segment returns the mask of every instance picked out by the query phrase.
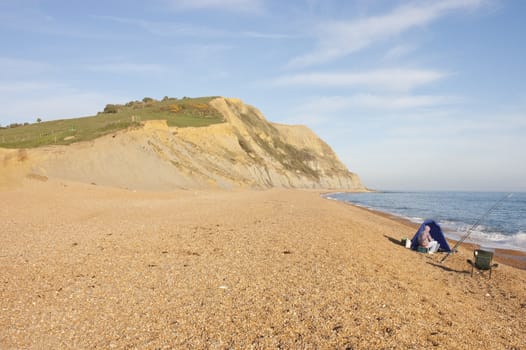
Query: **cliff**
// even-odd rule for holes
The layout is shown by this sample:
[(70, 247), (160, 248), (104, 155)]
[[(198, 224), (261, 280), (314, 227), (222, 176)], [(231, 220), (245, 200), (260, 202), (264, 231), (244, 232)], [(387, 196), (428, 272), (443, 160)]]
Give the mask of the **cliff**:
[(256, 108), (246, 105), (238, 99), (216, 98), (209, 103), (224, 116), (225, 122), (205, 127), (192, 127), (182, 128), (168, 127), (164, 120), (144, 122), (142, 127), (123, 130), (86, 142), (81, 142), (65, 146), (50, 146), (24, 150), (0, 150), (1, 168), (0, 183), (10, 182), (23, 175), (40, 179), (53, 178), (122, 188), (152, 190), (166, 190), (180, 188), (225, 188), (267, 188), (274, 187), (331, 189), (361, 191), (365, 189), (357, 175), (347, 170), (330, 147), (306, 127), (282, 125), (269, 122)]

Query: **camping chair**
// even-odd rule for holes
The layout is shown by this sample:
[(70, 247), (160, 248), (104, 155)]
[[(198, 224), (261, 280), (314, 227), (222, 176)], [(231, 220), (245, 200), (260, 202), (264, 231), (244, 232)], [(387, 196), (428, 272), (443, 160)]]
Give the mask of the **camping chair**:
[(473, 261), (469, 259), (467, 261), (471, 266), (471, 276), (473, 276), (473, 269), (476, 268), (479, 270), (489, 270), (489, 278), (491, 278), (492, 269), (498, 267), (498, 263), (492, 263), (493, 256), (493, 252), (486, 251), (478, 249), (474, 251), (474, 256), (475, 260)]

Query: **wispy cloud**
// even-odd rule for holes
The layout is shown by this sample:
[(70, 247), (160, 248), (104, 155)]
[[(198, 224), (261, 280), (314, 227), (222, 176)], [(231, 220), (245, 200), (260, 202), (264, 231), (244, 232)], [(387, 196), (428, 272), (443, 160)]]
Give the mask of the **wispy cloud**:
[(86, 29), (81, 21), (75, 22), (69, 21), (65, 21), (50, 15), (44, 11), (46, 4), (40, 4), (40, 1), (11, 1), (13, 6), (7, 9), (1, 8), (5, 1), (0, 1), (0, 30), (5, 28), (10, 31), (19, 32), (31, 35), (37, 34), (40, 37), (47, 36), (51, 36), (59, 39), (64, 38), (100, 40), (116, 39), (117, 37), (112, 33), (95, 29)]
[(243, 37), (251, 38), (272, 39), (291, 39), (298, 38), (298, 35), (285, 34), (281, 33), (269, 33), (250, 31), (244, 31), (239, 34), (239, 35)]
[(336, 73), (309, 73), (289, 75), (279, 77), (271, 81), (271, 85), (280, 86), (303, 86), (326, 87), (367, 87), (382, 90), (387, 90), (408, 91), (420, 86), (432, 83), (442, 79), (448, 75), (448, 73), (432, 70), (404, 69), (382, 69), (355, 73), (344, 72)]
[(47, 73), (52, 72), (56, 69), (53, 65), (46, 62), (9, 57), (0, 57), (0, 71), (2, 71), (2, 78), (4, 79), (26, 77), (30, 77), (39, 74)]
[(34, 92), (50, 90), (59, 88), (64, 86), (58, 84), (46, 82), (36, 81), (5, 81), (0, 83), (0, 93), (5, 94), (26, 93), (26, 94)]
[(264, 9), (264, 4), (262, 0), (165, 0), (170, 6), (178, 10), (215, 10), (233, 12), (256, 13), (261, 13)]
[(9, 122), (27, 122), (34, 121), (38, 117), (48, 120), (52, 120), (62, 118), (72, 118), (82, 116), (93, 115), (100, 111), (109, 100), (117, 100), (101, 93), (85, 92), (78, 92), (76, 93), (64, 93), (44, 95), (32, 98), (30, 102), (23, 99), (14, 99), (7, 101), (0, 97), (0, 102), (3, 106), (3, 113), (7, 116), (12, 116), (14, 119)]
[(462, 99), (454, 96), (428, 95), (397, 95), (393, 96), (387, 95), (367, 95), (357, 95), (353, 97), (354, 105), (365, 108), (374, 109), (385, 109), (389, 110), (398, 109), (414, 109), (450, 105), (458, 102)]
[[(364, 135), (374, 128), (370, 125), (392, 128), (392, 122), (396, 119), (396, 125), (412, 125), (412, 129), (422, 124), (435, 129), (435, 120), (438, 126), (444, 126), (437, 121), (451, 120), (451, 124), (462, 115), (455, 112), (455, 108), (463, 101), (463, 97), (438, 95), (385, 94), (356, 94), (347, 96), (310, 96), (287, 112), (287, 117), (283, 117), (279, 122), (289, 124), (303, 124), (325, 131), (325, 136), (330, 136), (335, 141), (345, 139), (344, 135), (350, 130), (364, 129)], [(440, 129), (440, 132), (448, 133), (448, 125), (444, 130)], [(354, 123), (348, 123), (351, 118)]]
[(242, 38), (271, 39), (289, 39), (298, 37), (288, 34), (267, 32), (247, 31), (233, 31), (200, 25), (191, 24), (180, 22), (158, 21), (151, 21), (142, 19), (113, 16), (94, 16), (96, 19), (115, 22), (116, 23), (125, 24), (141, 28), (143, 30), (157, 36), (170, 37), (170, 36), (185, 37), (194, 37), (217, 38), (225, 37)]
[(399, 59), (399, 58), (407, 56), (410, 53), (415, 50), (415, 46), (407, 45), (408, 44), (404, 44), (402, 45), (398, 45), (388, 50), (384, 56), (384, 59), (387, 60)]
[(362, 50), (378, 42), (394, 37), (412, 29), (427, 25), (452, 11), (475, 8), (481, 5), (484, 0), (448, 0), (405, 5), (396, 8), (386, 15), (373, 16), (353, 21), (335, 21), (325, 22), (315, 27), (315, 34), (318, 38), (318, 46), (314, 51), (296, 57), (288, 62), (287, 67), (292, 68), (300, 68), (329, 62)]
[(120, 74), (125, 73), (158, 73), (163, 71), (164, 69), (161, 65), (155, 64), (134, 63), (130, 62), (120, 62), (116, 63), (109, 63), (95, 64), (84, 66), (87, 70), (95, 72), (118, 73)]
[(452, 96), (422, 95), (386, 95), (364, 94), (357, 94), (350, 96), (329, 96), (316, 98), (301, 107), (301, 110), (314, 114), (329, 113), (334, 113), (349, 110), (365, 109), (369, 112), (376, 110), (407, 110), (440, 106), (457, 103), (460, 99), (456, 97)]
[(155, 21), (150, 21), (142, 19), (113, 16), (94, 16), (94, 18), (107, 21), (139, 27), (145, 31), (158, 36), (178, 36), (201, 37), (218, 37), (226, 35), (224, 31), (206, 27), (177, 22)]
[[(29, 90), (24, 91), (24, 94), (15, 93), (3, 93), (2, 85), (0, 88), (0, 104), (2, 107), (2, 115), (6, 117), (6, 123), (19, 122), (28, 122), (35, 121), (37, 117), (47, 120), (53, 120), (61, 118), (71, 118), (83, 116), (93, 115), (102, 110), (109, 100), (116, 103), (130, 100), (119, 96), (108, 93), (81, 90), (53, 82), (43, 82), (24, 83)], [(22, 88), (24, 84), (17, 86)]]

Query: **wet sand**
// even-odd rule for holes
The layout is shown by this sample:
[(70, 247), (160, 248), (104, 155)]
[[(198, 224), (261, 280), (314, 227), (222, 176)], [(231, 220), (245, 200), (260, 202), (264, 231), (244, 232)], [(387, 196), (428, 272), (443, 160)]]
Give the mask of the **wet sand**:
[(137, 192), (69, 183), (31, 180), (23, 187), (0, 190), (0, 265), (0, 349), (308, 349), (526, 349), (526, 271), (502, 264), (491, 275), (476, 272), (472, 278), (467, 260), (473, 251), (464, 245), (442, 265), (442, 254), (420, 254), (401, 247), (398, 239), (415, 234), (414, 225), (321, 197), (318, 192), (294, 190), (244, 191), (176, 191), (168, 193)]

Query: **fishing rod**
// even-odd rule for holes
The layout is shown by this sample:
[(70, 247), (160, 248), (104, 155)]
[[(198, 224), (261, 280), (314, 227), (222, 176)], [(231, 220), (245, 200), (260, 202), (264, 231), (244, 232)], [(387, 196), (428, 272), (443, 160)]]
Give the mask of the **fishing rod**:
[(466, 240), (472, 232), (474, 228), (476, 228), (483, 220), (486, 217), (506, 199), (510, 197), (511, 197), (512, 193), (508, 193), (508, 194), (502, 197), (475, 222), (467, 232), (455, 245), (440, 262), (441, 263), (442, 263), (448, 258), (450, 254), (456, 252), (456, 248)]

